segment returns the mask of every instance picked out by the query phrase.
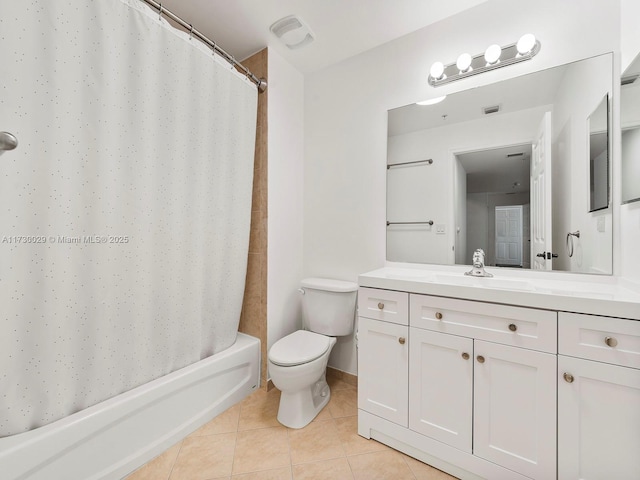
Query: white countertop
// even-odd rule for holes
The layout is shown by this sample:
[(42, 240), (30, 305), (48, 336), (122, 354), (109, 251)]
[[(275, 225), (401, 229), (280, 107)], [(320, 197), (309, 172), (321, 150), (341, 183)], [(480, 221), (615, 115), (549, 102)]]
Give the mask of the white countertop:
[(386, 267), (359, 275), (359, 286), (369, 287), (423, 294), (553, 310), (617, 317), (640, 320), (640, 285), (626, 281), (620, 277), (520, 270), (487, 267), (486, 271), (493, 274), (493, 277), (471, 277), (463, 274), (471, 268), (467, 266), (448, 266), (389, 263)]

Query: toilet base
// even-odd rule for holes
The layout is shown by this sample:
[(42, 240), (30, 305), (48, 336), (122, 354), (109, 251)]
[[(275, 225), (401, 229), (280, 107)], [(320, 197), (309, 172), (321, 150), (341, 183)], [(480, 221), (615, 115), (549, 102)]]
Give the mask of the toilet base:
[(295, 392), (286, 392), (282, 391), (279, 406), (277, 418), (281, 424), (290, 428), (299, 429), (304, 427), (310, 423), (328, 403), (330, 399), (330, 389), (326, 381), (326, 376), (324, 373), (322, 377), (311, 385)]

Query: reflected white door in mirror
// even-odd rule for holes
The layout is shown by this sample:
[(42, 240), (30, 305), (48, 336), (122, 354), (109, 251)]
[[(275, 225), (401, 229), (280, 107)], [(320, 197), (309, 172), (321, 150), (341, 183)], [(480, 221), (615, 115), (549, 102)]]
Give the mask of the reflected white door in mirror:
[[(387, 232), (387, 261), (438, 264), (471, 264), (473, 250), (481, 247), (487, 254), (487, 265), (540, 270), (556, 270), (579, 273), (613, 273), (613, 215), (610, 203), (610, 112), (603, 100), (611, 95), (613, 83), (612, 54), (607, 54), (449, 95), (436, 105), (410, 105), (388, 111), (388, 165), (405, 165), (387, 170)], [(522, 206), (522, 232), (517, 243), (509, 242), (510, 252), (504, 252), (507, 244), (496, 229), (496, 207)], [(594, 161), (590, 160), (589, 140), (597, 134), (600, 147)], [(574, 237), (571, 257), (566, 244), (567, 233), (581, 231), (580, 237)], [(425, 158), (432, 159), (430, 164), (412, 163)], [(425, 219), (433, 220), (433, 225), (417, 223)], [(522, 252), (521, 259), (515, 260), (517, 250)]]

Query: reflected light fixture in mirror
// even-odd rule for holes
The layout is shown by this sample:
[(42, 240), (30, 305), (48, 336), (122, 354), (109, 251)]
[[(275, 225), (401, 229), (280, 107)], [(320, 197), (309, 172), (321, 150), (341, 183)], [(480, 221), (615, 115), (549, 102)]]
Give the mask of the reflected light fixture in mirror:
[(446, 97), (446, 95), (442, 96), (441, 96), (426, 100), (418, 102), (416, 102), (416, 105), (424, 106), (433, 105), (437, 104), (443, 101)]
[(490, 45), (484, 53), (473, 56), (467, 53), (461, 54), (455, 63), (445, 65), (441, 62), (436, 62), (431, 66), (428, 80), (429, 84), (435, 87), (481, 73), (531, 59), (540, 51), (541, 45), (533, 34), (525, 34), (515, 43), (501, 47), (496, 44)]

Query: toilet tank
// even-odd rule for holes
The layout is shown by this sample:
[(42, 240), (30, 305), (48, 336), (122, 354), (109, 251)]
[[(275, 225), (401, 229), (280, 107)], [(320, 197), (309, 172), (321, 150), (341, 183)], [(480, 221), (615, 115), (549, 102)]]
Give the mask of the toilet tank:
[(304, 293), (302, 300), (304, 325), (310, 331), (329, 336), (344, 336), (353, 333), (356, 305), (357, 291), (358, 287), (356, 283), (338, 280), (318, 278), (308, 278), (301, 281), (301, 286)]

